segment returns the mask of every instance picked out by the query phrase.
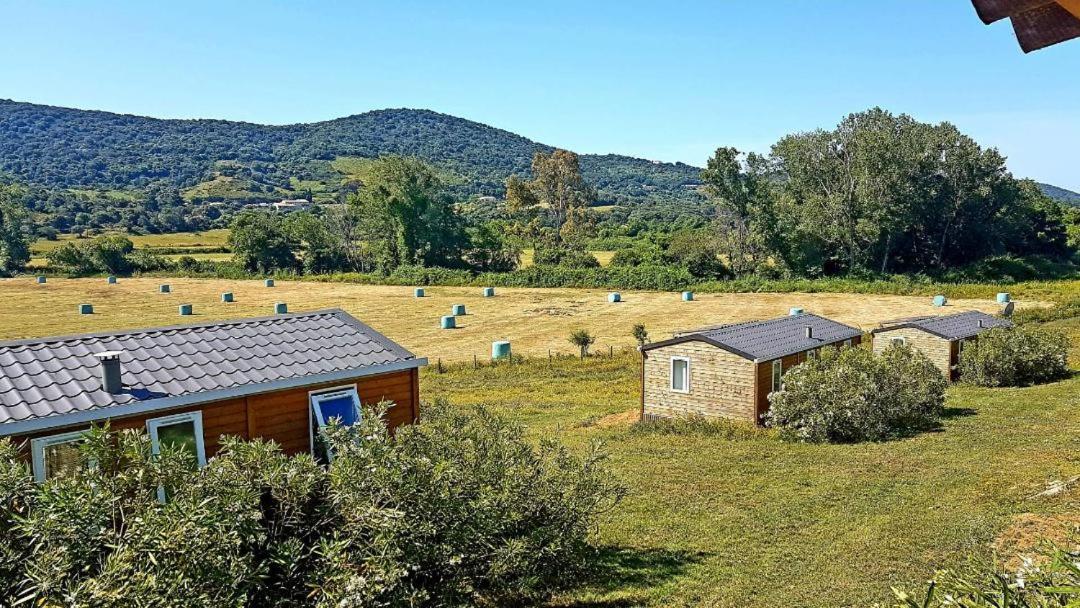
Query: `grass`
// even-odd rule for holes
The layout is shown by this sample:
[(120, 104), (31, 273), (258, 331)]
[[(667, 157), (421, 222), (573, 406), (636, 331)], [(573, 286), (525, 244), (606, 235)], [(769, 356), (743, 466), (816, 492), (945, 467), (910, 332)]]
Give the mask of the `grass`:
[[(483, 298), (478, 287), (426, 287), (428, 297), (415, 299), (411, 287), (308, 282), (278, 280), (276, 288), (265, 288), (260, 280), (152, 278), (122, 278), (113, 286), (101, 278), (69, 279), (50, 277), (46, 285), (38, 285), (31, 276), (0, 280), (0, 311), (0, 338), (15, 338), (99, 330), (129, 328), (272, 314), (274, 302), (285, 301), (293, 312), (340, 306), (422, 356), (449, 361), (489, 357), (491, 341), (509, 339), (516, 354), (546, 357), (549, 350), (567, 353), (575, 350), (566, 338), (573, 329), (584, 328), (597, 336), (595, 353), (635, 345), (630, 331), (635, 323), (644, 323), (654, 340), (669, 337), (674, 330), (784, 315), (792, 305), (870, 330), (883, 319), (972, 309), (997, 310), (991, 300), (954, 300), (948, 308), (936, 310), (926, 297), (837, 294), (699, 294), (694, 302), (682, 302), (676, 292), (623, 292), (624, 302), (610, 305), (603, 290), (498, 288), (494, 298)], [(458, 330), (440, 330), (439, 319), (457, 303), (465, 304), (469, 314), (457, 319)], [(177, 305), (191, 302), (196, 314), (192, 317), (178, 317)], [(78, 315), (79, 303), (93, 303), (94, 315)], [(234, 291), (236, 303), (220, 303), (221, 292)], [(157, 285), (167, 282), (173, 286), (170, 294), (157, 294)]]
[(536, 438), (556, 436), (576, 447), (598, 439), (606, 445), (611, 465), (630, 488), (630, 495), (599, 529), (598, 539), (603, 548), (595, 575), (582, 587), (555, 598), (557, 606), (848, 606), (890, 601), (892, 585), (919, 589), (935, 569), (961, 564), (970, 557), (989, 559), (991, 544), (1015, 522), (1048, 520), (1080, 509), (1080, 492), (1049, 498), (1033, 498), (1052, 481), (1080, 475), (1080, 379), (1023, 389), (950, 388), (948, 416), (941, 430), (901, 440), (855, 445), (803, 445), (783, 442), (765, 431), (722, 425), (704, 426), (699, 433), (684, 424), (650, 431), (632, 425), (638, 405), (638, 362), (634, 353), (609, 359), (539, 361), (474, 370), (465, 365), (440, 374), (429, 368), (422, 374), (422, 395), (441, 395), (460, 405), (482, 404), (520, 420)]
[[(229, 234), (229, 229), (213, 229), (208, 231), (144, 235), (123, 234), (131, 240), (137, 249), (198, 249), (210, 247), (226, 247)], [(72, 234), (62, 234), (55, 240), (40, 239), (34, 242), (31, 248), (32, 254), (28, 269), (34, 271), (46, 270), (48, 266), (46, 253), (68, 242), (77, 242), (81, 240)], [(230, 253), (186, 253), (169, 254), (164, 257), (175, 260), (184, 255), (200, 260), (224, 261), (232, 258)]]
[[(615, 251), (591, 250), (588, 252), (595, 257), (602, 267), (606, 267), (610, 265), (611, 261), (615, 254)], [(522, 255), (520, 261), (519, 268), (527, 268), (534, 265), (534, 250), (530, 248), (522, 249)]]
[[(186, 232), (163, 234), (139, 235), (124, 235), (132, 241), (135, 247), (140, 249), (167, 248), (186, 248), (219, 247), (226, 246), (229, 233), (229, 229), (214, 229), (201, 232)], [(38, 239), (31, 248), (35, 254), (44, 253), (67, 242), (80, 240), (74, 235), (70, 234), (62, 234), (55, 240)]]
[[(457, 362), (444, 374), (429, 367), (421, 375), (423, 397), (445, 396), (458, 405), (483, 404), (524, 423), (533, 437), (558, 437), (577, 449), (596, 439), (606, 444), (612, 466), (631, 492), (597, 532), (602, 549), (587, 583), (554, 599), (555, 606), (814, 606), (865, 605), (890, 599), (890, 586), (917, 587), (938, 568), (959, 564), (970, 556), (988, 560), (995, 539), (1014, 537), (1020, 521), (1027, 527), (1080, 509), (1080, 494), (1075, 490), (1052, 497), (1034, 497), (1051, 482), (1080, 475), (1080, 378), (1026, 389), (950, 388), (949, 415), (940, 430), (890, 442), (850, 445), (807, 445), (784, 443), (768, 432), (737, 424), (634, 426), (639, 400), (639, 363), (633, 350), (616, 350), (615, 357), (546, 359), (546, 350), (572, 351), (565, 335), (581, 326), (601, 336), (595, 351), (631, 345), (630, 325), (644, 321), (656, 340), (676, 328), (784, 314), (792, 304), (868, 328), (882, 318), (974, 308), (995, 310), (991, 300), (954, 300), (948, 309), (933, 309), (926, 297), (818, 293), (762, 294), (700, 294), (696, 302), (682, 303), (676, 293), (626, 292), (623, 304), (607, 304), (603, 290), (547, 289), (499, 289), (495, 298), (484, 299), (476, 288), (427, 287), (429, 298), (415, 299), (409, 287), (279, 281), (274, 289), (257, 281), (133, 278), (109, 286), (103, 279), (50, 279), (46, 286), (24, 277), (0, 281), (0, 337), (11, 338), (271, 314), (273, 301), (286, 301), (294, 312), (335, 306), (344, 308), (421, 355)], [(519, 364), (471, 369), (471, 354), (485, 357), (494, 338), (510, 338), (516, 353), (538, 356)], [(438, 318), (454, 303), (465, 303), (471, 314), (459, 319), (462, 330), (438, 330)], [(1073, 357), (1080, 357), (1080, 318), (1048, 323), (1073, 337)], [(93, 302), (97, 313), (83, 317), (75, 312), (79, 302)], [(178, 317), (179, 303), (194, 303), (195, 317)], [(219, 302), (223, 291), (235, 293), (234, 305)], [(1058, 295), (1074, 286), (1047, 286), (1047, 293)], [(174, 286), (171, 294), (156, 293), (162, 281)]]

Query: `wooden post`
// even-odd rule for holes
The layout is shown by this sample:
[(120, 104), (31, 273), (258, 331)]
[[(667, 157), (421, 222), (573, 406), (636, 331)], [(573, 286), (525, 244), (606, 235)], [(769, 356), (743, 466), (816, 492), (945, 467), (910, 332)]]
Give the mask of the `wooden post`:
[(473, 358), (473, 368), (474, 370), (478, 369), (478, 366), (477, 357), (474, 353)]
[(609, 345), (609, 358), (613, 358), (613, 345)]
[(441, 374), (442, 372), (443, 374), (443, 368), (441, 360), (441, 356), (437, 361), (437, 372)]

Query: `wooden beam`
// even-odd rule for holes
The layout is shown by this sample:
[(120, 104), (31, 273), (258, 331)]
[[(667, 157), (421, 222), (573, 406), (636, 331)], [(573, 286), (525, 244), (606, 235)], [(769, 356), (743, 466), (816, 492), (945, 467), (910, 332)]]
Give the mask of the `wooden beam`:
[(1080, 0), (1057, 0), (1058, 4), (1060, 5), (1078, 19), (1080, 19)]

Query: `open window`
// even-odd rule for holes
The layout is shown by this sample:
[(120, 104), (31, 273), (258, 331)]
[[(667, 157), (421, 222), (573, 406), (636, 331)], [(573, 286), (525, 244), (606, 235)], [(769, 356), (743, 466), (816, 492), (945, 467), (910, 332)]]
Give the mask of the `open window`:
[(772, 392), (778, 392), (782, 390), (782, 382), (783, 366), (781, 358), (772, 362)]
[[(206, 460), (203, 432), (202, 413), (198, 411), (151, 419), (146, 422), (147, 430), (150, 436), (152, 454), (157, 455), (164, 449), (180, 449), (192, 455), (198, 468), (205, 466)], [(158, 487), (158, 497), (161, 502), (165, 502), (167, 498), (165, 487)]]
[[(347, 427), (355, 425), (361, 421), (362, 415), (361, 403), (356, 388), (351, 386), (310, 394), (311, 425), (312, 433), (312, 447), (314, 456), (321, 462), (328, 463), (332, 460), (333, 455), (326, 444), (322, 431), (333, 421), (342, 426)], [(319, 430), (318, 434), (314, 433), (315, 428)]]
[(889, 341), (891, 346), (900, 347), (904, 347), (907, 343), (907, 339), (904, 337), (892, 337)]
[(35, 481), (41, 483), (51, 478), (71, 472), (80, 465), (80, 458), (79, 447), (85, 440), (85, 431), (78, 431), (31, 439), (32, 462)]
[(690, 362), (689, 358), (683, 357), (672, 357), (670, 367), (670, 389), (675, 392), (684, 393), (689, 393), (690, 387)]

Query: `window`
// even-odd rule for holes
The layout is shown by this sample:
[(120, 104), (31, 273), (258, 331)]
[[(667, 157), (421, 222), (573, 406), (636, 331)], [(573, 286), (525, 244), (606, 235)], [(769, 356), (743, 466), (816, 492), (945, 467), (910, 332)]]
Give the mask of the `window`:
[(670, 383), (670, 389), (675, 392), (688, 393), (690, 388), (690, 362), (688, 358), (682, 357), (673, 357), (671, 360)]
[(853, 342), (851, 338), (844, 340), (844, 343), (843, 343), (845, 347), (851, 347), (853, 344)]
[(31, 440), (31, 444), (34, 478), (39, 483), (56, 476), (74, 470), (80, 463), (79, 445), (84, 439), (84, 431), (78, 431), (39, 438)]
[(778, 392), (782, 390), (782, 375), (783, 371), (782, 366), (782, 360), (778, 359), (772, 362), (772, 392)]
[(890, 346), (902, 347), (906, 345), (907, 339), (903, 337), (891, 337), (890, 340)]
[[(163, 447), (170, 449), (180, 449), (188, 452), (194, 456), (198, 467), (203, 467), (206, 463), (201, 412), (191, 412), (148, 420), (146, 424), (151, 441), (151, 448), (152, 454), (157, 455), (161, 453)], [(158, 497), (161, 502), (165, 502), (167, 497), (165, 487), (158, 487)]]
[(327, 463), (334, 457), (321, 439), (322, 435), (315, 437), (314, 429), (323, 430), (334, 419), (339, 424), (346, 427), (352, 426), (360, 422), (362, 415), (361, 404), (355, 387), (351, 387), (332, 389), (327, 391), (310, 394), (311, 413), (312, 445), (313, 455), (321, 462)]
[(807, 351), (807, 360), (815, 360), (819, 358), (819, 349), (814, 349)]

